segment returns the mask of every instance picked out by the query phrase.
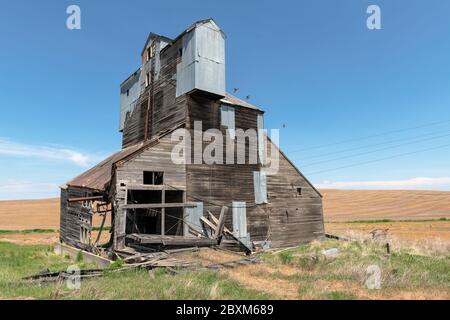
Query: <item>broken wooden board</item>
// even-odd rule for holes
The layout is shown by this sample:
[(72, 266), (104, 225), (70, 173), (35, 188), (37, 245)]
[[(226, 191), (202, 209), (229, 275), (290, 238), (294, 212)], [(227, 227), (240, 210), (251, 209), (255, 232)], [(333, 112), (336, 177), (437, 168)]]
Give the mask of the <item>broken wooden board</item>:
[(126, 236), (127, 240), (137, 243), (141, 245), (160, 245), (165, 247), (170, 246), (200, 247), (215, 246), (217, 245), (217, 239), (187, 237), (179, 236), (162, 236), (158, 235), (138, 234), (130, 234)]

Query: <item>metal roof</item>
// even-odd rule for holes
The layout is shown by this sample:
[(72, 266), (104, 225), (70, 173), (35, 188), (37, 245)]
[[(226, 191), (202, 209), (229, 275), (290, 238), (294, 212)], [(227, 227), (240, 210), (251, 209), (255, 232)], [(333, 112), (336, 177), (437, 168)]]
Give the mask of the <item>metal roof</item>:
[(263, 112), (263, 110), (247, 102), (228, 93), (226, 93), (225, 97), (220, 100), (220, 102), (227, 104), (239, 106), (251, 109), (257, 110)]
[(144, 147), (144, 143), (139, 143), (141, 144), (134, 145), (119, 151), (115, 153), (109, 157), (87, 171), (83, 173), (66, 184), (69, 186), (76, 187), (80, 187), (87, 188), (95, 190), (105, 190), (106, 185), (111, 181), (112, 172), (113, 164), (125, 158), (131, 154)]
[(178, 126), (150, 140), (133, 145), (123, 149), (113, 154), (95, 166), (75, 178), (67, 183), (66, 186), (86, 188), (101, 191), (105, 191), (111, 180), (115, 166), (120, 165), (133, 158), (148, 148), (157, 145), (162, 137), (175, 130)]

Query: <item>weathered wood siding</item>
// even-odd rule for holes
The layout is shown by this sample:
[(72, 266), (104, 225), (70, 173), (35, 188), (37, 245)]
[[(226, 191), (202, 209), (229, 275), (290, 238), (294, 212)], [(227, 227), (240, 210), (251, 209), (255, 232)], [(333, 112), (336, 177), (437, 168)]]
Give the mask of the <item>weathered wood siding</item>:
[(147, 101), (143, 101), (140, 105), (136, 106), (136, 107), (130, 115), (129, 113), (125, 120), (122, 138), (122, 147), (125, 148), (129, 146), (140, 142), (144, 140), (145, 122), (147, 105)]
[[(268, 203), (269, 204), (265, 205), (269, 213), (271, 234), (271, 240), (274, 247), (291, 246), (310, 241), (323, 235), (324, 231), (323, 218), (322, 197), (303, 176), (295, 168), (282, 153), (279, 153), (279, 170), (277, 174), (267, 176)], [(302, 194), (298, 196), (297, 187), (302, 189)], [(269, 143), (268, 149), (274, 148), (273, 144)]]
[[(161, 73), (160, 77), (154, 84), (154, 94), (152, 107), (149, 113), (148, 122), (148, 138), (155, 136), (167, 130), (184, 123), (186, 115), (186, 96), (181, 96), (176, 99), (176, 66), (180, 61), (181, 57), (179, 51), (181, 47), (181, 40), (161, 52)], [(140, 98), (141, 103), (125, 121), (122, 139), (122, 146), (123, 148), (140, 142), (144, 140), (146, 112), (148, 106), (149, 88), (147, 88)]]
[(124, 211), (121, 206), (125, 205), (127, 185), (143, 185), (143, 171), (160, 171), (164, 172), (164, 184), (185, 190), (186, 184), (186, 169), (184, 165), (180, 165), (174, 164), (171, 158), (171, 152), (174, 146), (177, 142), (172, 142), (170, 133), (159, 140), (159, 143), (145, 150), (137, 156), (127, 161), (116, 168), (115, 179), (115, 209), (115, 219), (114, 223), (115, 231), (115, 243), (116, 247), (121, 247), (124, 243), (125, 229), (126, 219)]
[(60, 226), (60, 241), (67, 244), (80, 249), (89, 250), (89, 245), (80, 242), (80, 229), (81, 227), (80, 218), (87, 219), (92, 226), (92, 212), (90, 208), (83, 207), (81, 202), (70, 202), (66, 201), (70, 198), (75, 198), (82, 197), (91, 195), (90, 190), (88, 189), (70, 187), (66, 189), (61, 189)]
[[(246, 164), (191, 164), (186, 165), (187, 179), (187, 196), (189, 201), (198, 201), (204, 203), (204, 214), (208, 210), (218, 216), (222, 205), (231, 206), (233, 201), (246, 202), (246, 208), (248, 228), (252, 240), (265, 240), (268, 235), (268, 217), (264, 207), (255, 205), (255, 199), (253, 181), (253, 171), (260, 171), (260, 164), (248, 164), (249, 151), (257, 153), (257, 144), (250, 145), (247, 138), (246, 145)], [(220, 110), (221, 104), (206, 97), (191, 94), (188, 101), (188, 115), (187, 126), (193, 138), (194, 121), (202, 121), (202, 130), (219, 129), (225, 138), (225, 128), (221, 128)], [(235, 127), (245, 130), (250, 129), (257, 129), (257, 116), (261, 111), (235, 106)], [(232, 213), (230, 208), (226, 217), (225, 225), (232, 231)], [(235, 163), (236, 163), (237, 138), (235, 144)], [(224, 162), (227, 156), (224, 148)], [(203, 148), (210, 143), (204, 142)]]

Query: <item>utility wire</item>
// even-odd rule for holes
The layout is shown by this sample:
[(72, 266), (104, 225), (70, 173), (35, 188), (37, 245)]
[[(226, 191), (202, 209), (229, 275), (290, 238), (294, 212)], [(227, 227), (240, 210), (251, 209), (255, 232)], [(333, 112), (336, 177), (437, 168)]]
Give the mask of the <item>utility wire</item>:
[(372, 160), (363, 162), (356, 163), (349, 165), (334, 168), (313, 172), (306, 174), (308, 175), (313, 175), (326, 172), (334, 171), (346, 168), (349, 168), (366, 164), (368, 164), (381, 161), (390, 159), (403, 156), (415, 154), (428, 151), (435, 150), (443, 148), (450, 147), (450, 144), (449, 144), (438, 146), (436, 147), (419, 150), (412, 152), (398, 154), (391, 156)]
[[(301, 157), (301, 160), (312, 159), (314, 159), (324, 157), (329, 155), (333, 155), (346, 152), (359, 150), (371, 148), (377, 146), (389, 144), (397, 142), (406, 141), (417, 138), (426, 137), (431, 135), (431, 136), (436, 134), (450, 132), (448, 129), (446, 130), (438, 131), (420, 135), (399, 139), (381, 142), (381, 143), (372, 144), (359, 147), (345, 149), (331, 152), (324, 153), (306, 157)], [(296, 159), (298, 158), (297, 157), (291, 157), (289, 158)]]
[(340, 157), (325, 160), (313, 162), (305, 165), (302, 165), (302, 168), (313, 166), (319, 164), (331, 162), (350, 158), (357, 157), (369, 154), (378, 152), (380, 151), (392, 149), (400, 147), (418, 143), (431, 140), (450, 136), (450, 134), (445, 134), (447, 135), (442, 135), (430, 138), (425, 139), (421, 139), (407, 143), (400, 144), (392, 146), (377, 149), (365, 152), (358, 153)]
[(416, 129), (428, 127), (436, 125), (450, 122), (450, 120), (443, 120), (445, 121), (440, 121), (421, 125), (412, 127), (409, 127), (401, 129), (383, 132), (378, 134), (366, 136), (339, 141), (337, 142), (324, 144), (295, 150), (290, 150), (288, 153), (303, 151), (322, 148), (332, 146), (343, 144), (350, 142), (364, 140), (372, 138), (377, 137), (388, 135), (395, 133), (413, 130)]

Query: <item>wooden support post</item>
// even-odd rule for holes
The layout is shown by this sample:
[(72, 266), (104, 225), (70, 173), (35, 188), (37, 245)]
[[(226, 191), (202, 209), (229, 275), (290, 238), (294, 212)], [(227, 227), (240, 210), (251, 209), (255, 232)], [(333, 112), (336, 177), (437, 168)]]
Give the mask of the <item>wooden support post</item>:
[[(163, 206), (161, 213), (161, 235), (165, 236), (165, 209)], [(165, 188), (163, 188), (162, 191), (162, 204), (165, 204)]]
[(221, 237), (224, 230), (225, 224), (225, 217), (228, 210), (228, 208), (224, 206), (223, 206), (221, 210), (221, 211), (218, 222), (217, 223), (217, 229), (216, 238)]

